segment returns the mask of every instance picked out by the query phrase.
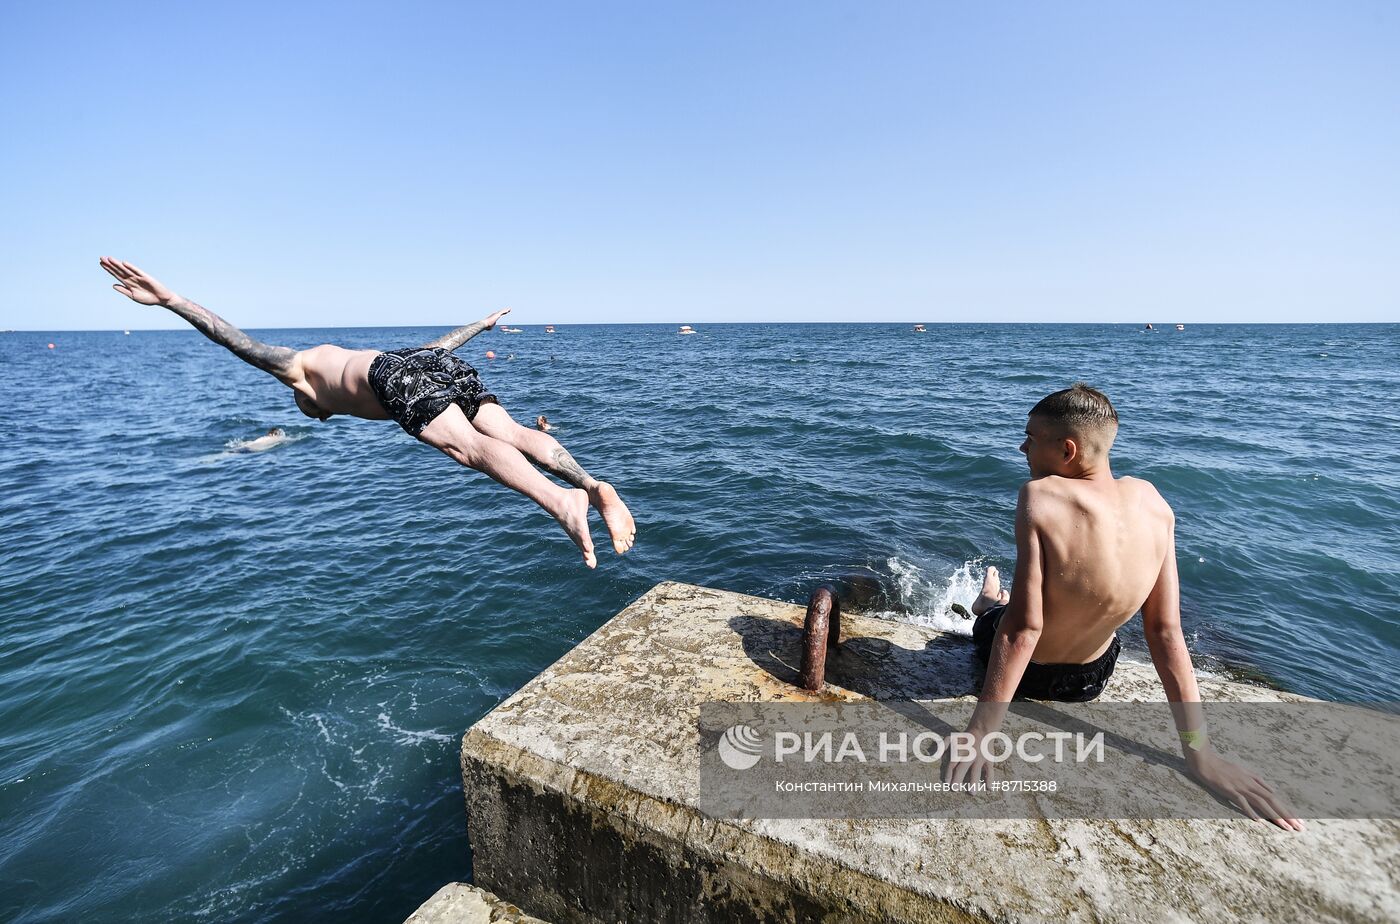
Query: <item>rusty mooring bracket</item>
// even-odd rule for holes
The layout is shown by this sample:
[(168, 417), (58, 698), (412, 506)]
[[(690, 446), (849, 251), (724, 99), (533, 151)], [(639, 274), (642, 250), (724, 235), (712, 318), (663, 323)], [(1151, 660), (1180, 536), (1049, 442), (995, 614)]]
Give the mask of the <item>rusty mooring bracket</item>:
[(810, 598), (804, 626), (802, 657), (798, 685), (810, 692), (816, 692), (823, 687), (828, 647), (835, 648), (840, 642), (840, 604), (837, 596), (830, 586), (823, 585), (814, 590)]

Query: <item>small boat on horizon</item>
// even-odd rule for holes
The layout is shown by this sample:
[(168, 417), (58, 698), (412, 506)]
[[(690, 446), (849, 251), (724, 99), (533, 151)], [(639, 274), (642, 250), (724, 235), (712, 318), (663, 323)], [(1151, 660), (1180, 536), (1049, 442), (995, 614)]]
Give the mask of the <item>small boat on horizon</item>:
[(689, 325), (681, 325), (678, 334), (686, 335), (699, 333)]
[(1175, 331), (1184, 331), (1186, 325), (1179, 323), (1175, 325)]
[(926, 332), (926, 328), (924, 324), (915, 324), (913, 328), (913, 332)]
[(131, 332), (130, 330), (125, 330), (124, 329), (123, 334), (128, 336), (132, 333)]
[(1154, 329), (1153, 325), (1151, 323), (1147, 323), (1144, 329), (1149, 331)]
[(555, 334), (555, 329), (554, 325), (546, 325), (543, 331), (547, 334)]

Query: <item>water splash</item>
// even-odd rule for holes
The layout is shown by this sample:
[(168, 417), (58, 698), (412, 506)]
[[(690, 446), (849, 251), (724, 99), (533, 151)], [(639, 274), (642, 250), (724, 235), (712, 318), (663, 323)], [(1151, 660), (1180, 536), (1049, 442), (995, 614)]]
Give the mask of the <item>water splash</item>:
[(973, 622), (953, 612), (952, 605), (956, 603), (969, 610), (979, 593), (985, 574), (982, 558), (965, 561), (949, 573), (935, 575), (918, 564), (892, 555), (885, 563), (891, 608), (871, 615), (907, 622), (941, 631), (970, 636)]

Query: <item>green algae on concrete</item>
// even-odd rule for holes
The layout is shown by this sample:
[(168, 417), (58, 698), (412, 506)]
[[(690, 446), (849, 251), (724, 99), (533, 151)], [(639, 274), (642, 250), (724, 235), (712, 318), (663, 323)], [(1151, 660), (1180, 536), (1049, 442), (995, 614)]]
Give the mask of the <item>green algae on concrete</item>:
[[(1089, 921), (1400, 920), (1400, 821), (1311, 820), (1307, 834), (1291, 834), (1242, 817), (1220, 820), (965, 819), (715, 819), (698, 811), (699, 712), (702, 702), (846, 702), (967, 698), (977, 679), (970, 643), (910, 624), (851, 615), (843, 619), (843, 646), (833, 657), (825, 688), (809, 695), (796, 687), (802, 607), (683, 584), (663, 583), (655, 587), (476, 724), (463, 741), (462, 764), (476, 882), (534, 914), (557, 922), (726, 921)], [(1162, 701), (1162, 691), (1151, 665), (1122, 662), (1103, 699), (1118, 701)], [(1220, 701), (1303, 702), (1290, 694), (1208, 678), (1201, 681), (1203, 699)], [(1208, 798), (1178, 773), (1151, 780), (1182, 798)]]

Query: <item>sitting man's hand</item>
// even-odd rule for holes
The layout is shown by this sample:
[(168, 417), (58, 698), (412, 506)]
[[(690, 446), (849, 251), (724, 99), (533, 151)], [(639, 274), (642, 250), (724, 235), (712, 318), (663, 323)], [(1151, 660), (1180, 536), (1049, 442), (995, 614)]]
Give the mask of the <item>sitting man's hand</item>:
[(1207, 749), (1187, 755), (1188, 767), (1192, 775), (1211, 792), (1231, 802), (1252, 819), (1270, 822), (1286, 830), (1305, 831), (1304, 822), (1294, 817), (1286, 803), (1265, 780), (1243, 767), (1223, 758), (1212, 750)]
[[(949, 755), (944, 765), (942, 779), (944, 783), (974, 785), (983, 781), (989, 784), (995, 781), (996, 777), (993, 763), (987, 759), (983, 753), (983, 739), (991, 731), (981, 729), (974, 724), (969, 726), (967, 731), (951, 737), (949, 743)], [(970, 737), (972, 757), (968, 759), (954, 759), (954, 742), (961, 738), (964, 745)]]

